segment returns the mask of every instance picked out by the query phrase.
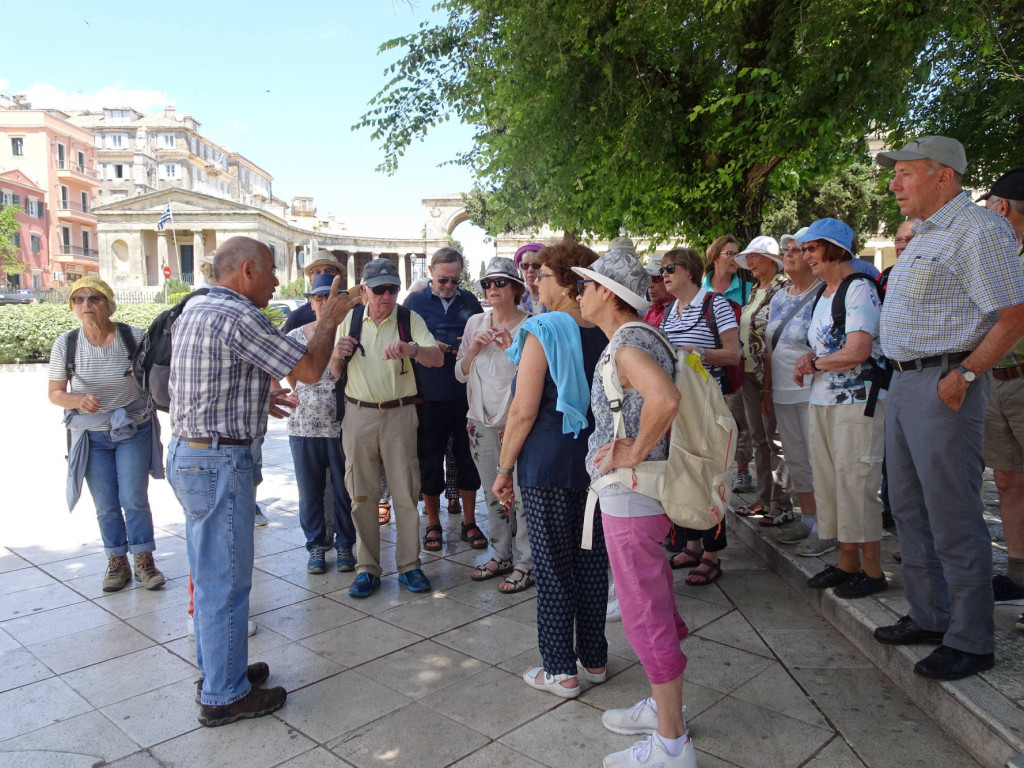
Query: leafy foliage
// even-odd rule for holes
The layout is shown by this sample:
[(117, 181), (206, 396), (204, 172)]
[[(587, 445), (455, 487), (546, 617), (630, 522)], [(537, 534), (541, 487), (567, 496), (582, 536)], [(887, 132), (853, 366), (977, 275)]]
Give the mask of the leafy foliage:
[(452, 160), (475, 170), (480, 188), (469, 197), (479, 219), (491, 235), (544, 220), (568, 233), (612, 237), (624, 230), (663, 242), (684, 239), (701, 244), (730, 229), (743, 239), (756, 235), (779, 168), (800, 169), (836, 155), (845, 141), (865, 135), (875, 121), (891, 125), (906, 112), (905, 86), (928, 69), (920, 54), (953, 17), (966, 30), (972, 9), (931, 0), (777, 0), (648, 2), (644, 0), (441, 0), (447, 21), (384, 43), (380, 51), (404, 53), (388, 70), (390, 78), (357, 127), (369, 128), (384, 147), (383, 169), (392, 173), (407, 147), (453, 115), (476, 128), (474, 145)]
[(154, 297), (154, 302), (163, 305), (174, 305), (184, 296), (193, 291), (193, 286), (189, 283), (179, 278), (173, 276), (166, 280), (166, 289), (167, 297), (165, 302), (164, 291), (157, 292)]
[(306, 289), (306, 281), (304, 275), (290, 282), (279, 286), (278, 293), (278, 298), (289, 299), (298, 299), (304, 297)]
[(0, 283), (6, 284), (6, 274), (22, 274), (27, 268), (25, 262), (19, 258), (20, 250), (13, 242), (21, 226), (15, 217), (17, 209), (12, 205), (0, 206), (0, 273)]

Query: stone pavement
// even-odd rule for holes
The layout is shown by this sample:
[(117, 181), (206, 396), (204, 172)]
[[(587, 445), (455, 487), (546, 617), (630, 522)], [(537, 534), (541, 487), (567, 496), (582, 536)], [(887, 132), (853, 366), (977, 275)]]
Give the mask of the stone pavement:
[[(274, 423), (264, 451), (266, 481), (257, 494), (272, 522), (255, 533), (257, 559), (250, 611), (260, 630), (250, 641), (250, 658), (270, 663), (272, 684), (288, 688), (289, 701), (276, 715), (215, 729), (200, 728), (196, 720), (194, 648), (185, 635), (187, 566), (181, 513), (166, 482), (153, 481), (150, 493), (158, 532), (156, 561), (170, 581), (153, 593), (134, 586), (109, 596), (98, 587), (106, 563), (87, 496), (72, 516), (64, 506), (64, 438), (57, 409), (45, 401), (45, 370), (0, 371), (0, 388), (8, 402), (2, 453), (3, 483), (0, 519), (0, 713), (0, 766), (290, 766), (457, 766), (467, 768), (598, 766), (606, 753), (628, 747), (634, 739), (605, 731), (599, 719), (602, 709), (630, 705), (650, 690), (618, 623), (608, 624), (610, 680), (569, 702), (528, 688), (518, 676), (537, 662), (534, 591), (502, 596), (493, 582), (472, 583), (469, 573), (482, 555), (458, 540), (458, 519), (446, 518), (446, 547), (439, 557), (424, 554), (424, 570), (434, 583), (433, 593), (414, 596), (398, 586), (393, 559), (394, 523), (383, 530), (386, 575), (376, 596), (359, 602), (346, 596), (352, 574), (307, 575), (297, 512), (297, 493), (282, 424)], [(677, 573), (677, 604), (692, 633), (682, 645), (689, 658), (684, 699), (701, 766), (803, 766), (810, 768), (980, 765), (820, 614), (808, 595), (768, 568), (762, 539), (742, 521), (735, 521), (733, 541), (724, 555), (725, 576), (708, 587), (688, 587)]]

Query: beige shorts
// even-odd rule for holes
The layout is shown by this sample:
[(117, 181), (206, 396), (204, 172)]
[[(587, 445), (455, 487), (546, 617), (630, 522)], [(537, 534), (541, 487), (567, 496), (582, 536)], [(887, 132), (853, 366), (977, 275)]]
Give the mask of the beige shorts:
[(809, 442), (819, 534), (822, 539), (836, 538), (844, 543), (880, 542), (882, 535), (881, 503), (878, 498), (884, 452), (885, 400), (878, 400), (873, 418), (864, 416), (864, 403), (828, 406), (809, 405)]
[(993, 380), (985, 416), (984, 431), (984, 457), (986, 466), (995, 470), (1015, 471), (1019, 472), (1024, 471), (1024, 378), (1005, 380)]

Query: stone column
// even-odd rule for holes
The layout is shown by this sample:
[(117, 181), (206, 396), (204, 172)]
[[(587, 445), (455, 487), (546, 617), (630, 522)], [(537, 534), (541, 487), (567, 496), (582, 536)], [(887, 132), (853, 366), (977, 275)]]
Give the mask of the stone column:
[(170, 231), (157, 231), (158, 270), (160, 279), (162, 280), (162, 270), (164, 266), (170, 266), (174, 275), (176, 265), (172, 264), (169, 257), (169, 252)]
[(205, 236), (202, 231), (198, 231), (193, 232), (194, 266), (195, 273), (199, 273), (199, 265), (206, 261), (205, 254)]
[(346, 288), (350, 288), (357, 284), (361, 279), (361, 275), (356, 273), (356, 256), (354, 251), (349, 251), (347, 256), (346, 269)]

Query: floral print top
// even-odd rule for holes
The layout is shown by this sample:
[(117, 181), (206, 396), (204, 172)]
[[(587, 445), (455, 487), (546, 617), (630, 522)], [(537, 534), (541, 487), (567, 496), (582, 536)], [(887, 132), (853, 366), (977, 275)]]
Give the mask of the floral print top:
[[(341, 433), (341, 425), (337, 418), (335, 388), (336, 379), (332, 377), (329, 364), (319, 381), (313, 384), (297, 383), (296, 390), (299, 403), (288, 419), (287, 432), (288, 436), (330, 438), (339, 438)], [(287, 336), (298, 341), (306, 347), (308, 340), (301, 326), (289, 332)]]

